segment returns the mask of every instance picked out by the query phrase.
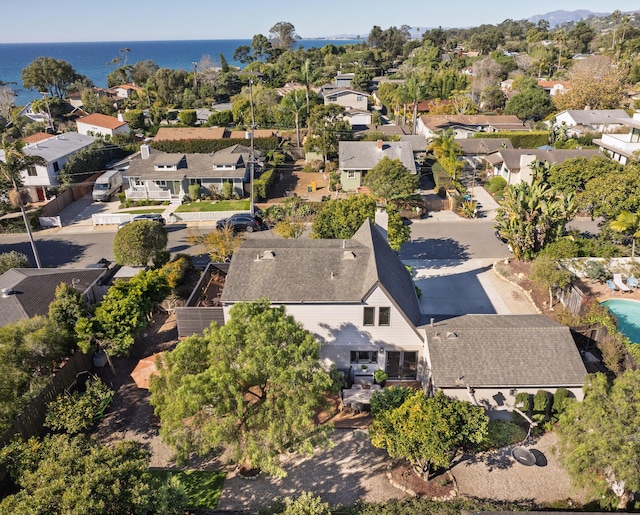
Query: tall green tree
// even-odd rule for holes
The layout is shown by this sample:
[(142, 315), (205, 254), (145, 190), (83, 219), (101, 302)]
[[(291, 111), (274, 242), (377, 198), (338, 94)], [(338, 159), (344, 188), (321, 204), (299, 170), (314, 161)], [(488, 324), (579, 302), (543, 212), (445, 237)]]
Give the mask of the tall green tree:
[(49, 305), (48, 316), (52, 323), (68, 334), (71, 338), (75, 338), (75, 326), (79, 319), (88, 316), (88, 306), (81, 292), (68, 283), (62, 283), (56, 287), (54, 300)]
[(635, 258), (635, 248), (636, 238), (640, 237), (640, 212), (633, 213), (626, 211), (622, 211), (617, 217), (616, 219), (610, 222), (610, 228), (616, 232), (629, 233), (632, 239), (632, 248), (631, 257)]
[(363, 180), (363, 185), (369, 188), (373, 195), (386, 201), (394, 197), (411, 195), (415, 193), (418, 187), (418, 176), (410, 172), (402, 163), (399, 159), (391, 159), (386, 156), (370, 170), (366, 174)]
[(443, 131), (439, 131), (435, 137), (429, 143), (428, 149), (432, 151), (434, 155), (440, 164), (455, 181), (463, 167), (462, 162), (457, 158), (461, 152), (460, 147), (455, 140), (455, 134), (453, 130), (447, 130)]
[(307, 103), (306, 93), (301, 90), (294, 90), (283, 97), (280, 105), (284, 114), (291, 114), (294, 116), (294, 120), (296, 132), (296, 146), (299, 148), (301, 144), (300, 128), (301, 124), (300, 120), (302, 115), (306, 115)]
[(11, 143), (4, 136), (2, 141), (3, 153), (2, 159), (0, 159), (0, 184), (6, 188), (7, 184), (10, 190), (9, 197), (14, 205), (20, 209), (34, 256), (35, 263), (38, 268), (42, 267), (33, 236), (31, 231), (31, 227), (24, 206), (24, 194), (21, 190), (22, 181), (21, 176), (22, 172), (36, 165), (45, 165), (46, 161), (41, 156), (29, 155), (25, 154), (22, 143), (18, 140)]
[(523, 89), (508, 100), (505, 106), (505, 113), (511, 115), (515, 115), (522, 121), (528, 120), (537, 121), (542, 119), (554, 111), (554, 105), (548, 93), (541, 87), (535, 85)]
[(516, 259), (523, 260), (531, 260), (547, 244), (554, 241), (561, 236), (565, 225), (574, 215), (577, 207), (572, 194), (566, 195), (558, 194), (543, 180), (541, 172), (535, 172), (531, 183), (524, 182), (507, 187), (496, 218), (496, 228), (500, 235), (508, 240)]
[(449, 468), (457, 451), (463, 446), (480, 443), (486, 438), (488, 430), (488, 419), (483, 408), (445, 396), (442, 391), (438, 391), (434, 397), (428, 397), (423, 391), (417, 391), (406, 399), (399, 407), (378, 412), (369, 429), (369, 436), (373, 445), (386, 450), (391, 457), (401, 457), (407, 459), (412, 465), (416, 473), (425, 479), (429, 479), (438, 468)]
[(113, 246), (115, 259), (117, 263), (123, 265), (146, 266), (151, 260), (156, 266), (164, 264), (167, 260), (166, 251), (168, 240), (168, 236), (166, 228), (161, 224), (157, 222), (144, 220), (130, 223), (118, 230), (114, 239)]
[(590, 375), (584, 388), (585, 396), (584, 401), (571, 403), (561, 417), (557, 428), (559, 457), (574, 481), (579, 485), (589, 488), (599, 497), (607, 493), (613, 492), (617, 499), (617, 509), (625, 510), (632, 492), (640, 490), (640, 390), (638, 386), (640, 379), (640, 370), (631, 370), (626, 372), (610, 382), (605, 374)]
[(594, 216), (602, 216), (608, 219), (614, 219), (623, 211), (636, 212), (640, 211), (640, 188), (638, 188), (638, 179), (640, 171), (640, 162), (630, 162), (620, 170), (593, 178), (586, 183), (583, 191), (579, 192), (577, 196), (580, 207)]
[(187, 503), (185, 488), (174, 479), (164, 480), (149, 471), (150, 453), (138, 442), (128, 441), (118, 442), (112, 446), (98, 446), (81, 437), (71, 437), (64, 435), (52, 435), (40, 440), (33, 438), (27, 441), (17, 440), (0, 450), (0, 461), (8, 468), (10, 476), (19, 488), (18, 492), (4, 498), (0, 504), (0, 513), (31, 513), (36, 514), (65, 513), (128, 515), (132, 513), (178, 515), (183, 514)]
[(70, 85), (80, 79), (81, 77), (68, 62), (50, 57), (38, 57), (23, 69), (21, 73), (24, 88), (34, 89), (40, 92), (45, 92), (52, 96), (63, 98), (67, 95)]
[(569, 285), (573, 277), (573, 274), (559, 265), (556, 260), (549, 257), (541, 255), (534, 260), (532, 264), (532, 272), (531, 276), (533, 280), (548, 288), (549, 294), (549, 309), (553, 311), (553, 288), (559, 288), (563, 289)]
[(289, 22), (283, 22), (281, 21), (272, 26), (269, 32), (273, 46), (277, 48), (288, 49), (292, 49), (296, 41), (301, 38), (296, 34), (294, 25)]
[(336, 154), (338, 150), (338, 144), (340, 140), (346, 140), (351, 139), (351, 128), (348, 122), (343, 119), (344, 108), (338, 104), (316, 105), (311, 109), (310, 122), (311, 133), (307, 138), (305, 145), (305, 152), (314, 151), (323, 155), (324, 162), (328, 156)]
[(267, 299), (237, 304), (231, 308), (229, 320), (222, 326), (213, 323), (203, 336), (194, 335), (180, 342), (174, 351), (166, 354), (158, 377), (151, 379), (151, 402), (160, 418), (162, 438), (176, 449), (180, 457), (185, 458), (192, 452), (204, 456), (225, 447), (231, 450), (234, 461), (244, 466), (255, 467), (279, 476), (286, 475), (277, 457), (289, 448), (311, 453), (316, 442), (324, 440), (329, 427), (315, 425), (313, 418), (316, 410), (324, 404), (324, 394), (334, 387), (332, 379), (320, 364), (320, 343), (291, 316), (287, 315), (284, 306), (272, 307)]
[(568, 159), (560, 163), (552, 165), (550, 168), (547, 182), (557, 191), (567, 194), (572, 192), (577, 193), (584, 191), (586, 184), (592, 179), (603, 176), (620, 172), (624, 168), (621, 164), (611, 159), (605, 155), (598, 155), (587, 158), (582, 158)]

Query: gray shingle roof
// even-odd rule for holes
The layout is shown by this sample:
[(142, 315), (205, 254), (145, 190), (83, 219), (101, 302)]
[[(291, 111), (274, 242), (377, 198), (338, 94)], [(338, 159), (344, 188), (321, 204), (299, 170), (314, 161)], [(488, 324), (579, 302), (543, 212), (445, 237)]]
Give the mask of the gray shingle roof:
[(55, 298), (55, 288), (62, 283), (75, 284), (76, 288), (83, 293), (105, 273), (105, 269), (48, 269), (14, 268), (0, 275), (0, 289), (7, 288), (14, 293), (5, 298), (0, 296), (0, 327), (24, 318), (30, 318), (37, 315), (47, 315), (50, 302)]
[(392, 159), (399, 159), (402, 163), (411, 173), (416, 174), (416, 169), (411, 142), (407, 141), (391, 142), (382, 142), (382, 150), (378, 150), (378, 143), (375, 141), (371, 142), (353, 141), (341, 141), (339, 144), (339, 168), (342, 170), (369, 170), (373, 168), (385, 157)]
[[(539, 161), (551, 164), (561, 163), (568, 159), (581, 158), (590, 158), (601, 153), (596, 149), (564, 149), (550, 150), (528, 149), (502, 149), (491, 156), (489, 160), (493, 165), (503, 161), (506, 167), (513, 173), (520, 171), (520, 157), (526, 155), (534, 155)], [(499, 155), (501, 159), (497, 159)]]
[(367, 220), (350, 240), (320, 239), (278, 239), (248, 238), (233, 255), (222, 296), (222, 302), (250, 301), (265, 297), (274, 303), (362, 303), (378, 283), (389, 293), (399, 309), (415, 324), (420, 320), (420, 312), (413, 282), (401, 261), (371, 222)]
[(621, 119), (629, 119), (631, 118), (625, 110), (621, 109), (614, 109), (610, 110), (567, 110), (566, 112), (572, 117), (576, 124), (584, 126), (606, 124), (621, 124), (623, 123)]
[[(587, 372), (569, 329), (542, 315), (464, 315), (439, 322), (433, 326), (425, 326), (435, 387), (460, 387), (461, 383), (474, 387), (491, 387), (504, 386), (523, 387), (582, 386)], [(453, 332), (456, 337), (446, 337)]]

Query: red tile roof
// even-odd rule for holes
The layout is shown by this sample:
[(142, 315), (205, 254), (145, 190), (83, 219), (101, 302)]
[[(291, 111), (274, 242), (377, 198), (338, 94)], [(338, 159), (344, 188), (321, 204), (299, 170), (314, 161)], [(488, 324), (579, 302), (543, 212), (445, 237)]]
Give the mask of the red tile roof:
[(95, 113), (88, 116), (78, 119), (76, 123), (82, 123), (95, 126), (109, 129), (114, 130), (128, 123), (121, 121), (117, 118), (99, 113)]
[(37, 132), (39, 133), (32, 134), (26, 137), (22, 138), (22, 141), (26, 144), (36, 143), (42, 141), (46, 140), (50, 138), (54, 137), (54, 135), (41, 132)]

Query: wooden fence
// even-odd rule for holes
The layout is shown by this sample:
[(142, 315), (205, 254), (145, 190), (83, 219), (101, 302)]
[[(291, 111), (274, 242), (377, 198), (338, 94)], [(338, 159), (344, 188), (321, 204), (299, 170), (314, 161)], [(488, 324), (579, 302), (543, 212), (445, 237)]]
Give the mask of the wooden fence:
[(52, 217), (56, 215), (66, 207), (75, 201), (81, 198), (92, 191), (96, 179), (105, 172), (98, 172), (87, 179), (80, 184), (59, 194), (56, 198), (48, 202), (44, 207), (42, 213), (41, 217)]

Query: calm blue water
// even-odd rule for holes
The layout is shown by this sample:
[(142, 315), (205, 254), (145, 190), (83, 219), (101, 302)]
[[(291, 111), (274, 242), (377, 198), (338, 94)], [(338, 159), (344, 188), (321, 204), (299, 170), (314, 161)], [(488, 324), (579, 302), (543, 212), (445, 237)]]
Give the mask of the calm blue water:
[(602, 304), (608, 308), (618, 319), (618, 328), (621, 333), (630, 339), (632, 343), (640, 344), (640, 302), (631, 300), (615, 300), (604, 301)]
[[(127, 54), (127, 64), (133, 64), (139, 61), (152, 60), (161, 68), (193, 70), (193, 62), (199, 62), (204, 56), (209, 56), (212, 61), (219, 64), (219, 56), (221, 52), (229, 64), (242, 67), (240, 63), (233, 60), (233, 54), (236, 48), (242, 45), (251, 45), (251, 40), (241, 40), (155, 41), (117, 42), (57, 43), (0, 44), (0, 81), (7, 83), (16, 82), (10, 86), (18, 93), (17, 105), (23, 105), (32, 99), (39, 98), (38, 92), (22, 89), (21, 70), (38, 57), (51, 57), (69, 62), (77, 73), (88, 76), (98, 87), (107, 87), (107, 75), (115, 69), (114, 65), (108, 64), (115, 58), (120, 56), (120, 50), (126, 48), (131, 49)], [(321, 47), (331, 43), (337, 46), (349, 44), (359, 44), (361, 40), (320, 40), (304, 39), (297, 43), (304, 48)]]

